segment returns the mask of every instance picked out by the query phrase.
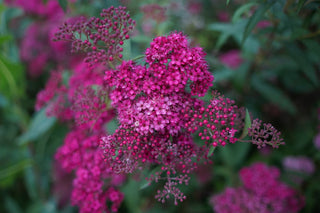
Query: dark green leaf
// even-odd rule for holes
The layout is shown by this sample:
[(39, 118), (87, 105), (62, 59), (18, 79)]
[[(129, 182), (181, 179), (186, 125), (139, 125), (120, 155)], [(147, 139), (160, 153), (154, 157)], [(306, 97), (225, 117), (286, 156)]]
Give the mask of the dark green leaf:
[(299, 0), (297, 8), (297, 12), (298, 14), (306, 2), (308, 0)]
[(259, 21), (263, 19), (263, 17), (267, 10), (271, 7), (273, 3), (268, 3), (270, 4), (261, 4), (249, 20), (245, 28), (244, 34), (243, 35), (241, 44), (242, 43), (243, 45), (245, 41), (256, 25)]
[(247, 136), (248, 132), (248, 130), (251, 126), (251, 120), (250, 115), (248, 109), (246, 109), (246, 111), (245, 122), (244, 120), (245, 124), (241, 135), (239, 138), (240, 139), (242, 139)]
[(18, 98), (18, 97), (23, 95), (24, 89), (24, 78), (22, 66), (20, 64), (14, 63), (11, 62), (4, 57), (0, 55), (0, 92), (4, 95), (8, 97)]
[(111, 121), (107, 123), (107, 129), (109, 134), (113, 134), (118, 127), (119, 126), (118, 123), (117, 119), (115, 119), (111, 120)]
[(213, 153), (216, 148), (216, 147), (209, 145), (211, 146), (207, 155), (207, 157), (210, 157)]
[(37, 198), (37, 190), (38, 183), (36, 181), (35, 173), (34, 168), (30, 167), (28, 168), (26, 168), (24, 172), (24, 176), (25, 186), (26, 186), (29, 197), (33, 200), (36, 200)]
[(139, 209), (141, 199), (140, 198), (139, 184), (132, 178), (129, 178), (129, 181), (123, 186), (122, 191), (126, 196), (125, 195), (124, 201), (125, 203), (132, 213), (136, 213), (140, 212)]
[(14, 175), (19, 172), (23, 171), (25, 168), (29, 167), (32, 163), (33, 162), (29, 159), (24, 159), (6, 168), (0, 168), (0, 181)]
[(233, 16), (232, 17), (232, 22), (234, 23), (238, 21), (241, 17), (242, 14), (250, 10), (252, 6), (257, 5), (257, 3), (252, 2), (248, 2), (250, 3), (245, 4), (240, 7), (235, 11)]
[(228, 165), (230, 167), (234, 169), (239, 166), (243, 164), (243, 162), (249, 151), (251, 146), (250, 147), (250, 143), (237, 142), (233, 144), (228, 144), (224, 147), (222, 147), (219, 151), (222, 155), (224, 163)]
[(15, 200), (8, 196), (5, 199), (5, 207), (8, 213), (23, 213), (22, 209), (21, 208)]
[(319, 82), (319, 80), (317, 76), (316, 71), (313, 66), (309, 58), (306, 57), (307, 53), (300, 49), (297, 45), (293, 44), (288, 44), (287, 47), (288, 53), (297, 64), (301, 70), (314, 85), (314, 86), (318, 86)]
[[(148, 187), (148, 185), (149, 187), (151, 182), (149, 180), (143, 179), (145, 180), (142, 180), (140, 184), (140, 188), (138, 189), (142, 190)], [(159, 172), (161, 171), (161, 167), (159, 166), (158, 166), (152, 170), (147, 177), (151, 177), (149, 176), (156, 174), (154, 173)]]
[(263, 80), (256, 76), (254, 76), (251, 83), (252, 83), (253, 88), (257, 91), (265, 98), (278, 106), (282, 109), (294, 115), (297, 111), (295, 106), (287, 95), (282, 91), (273, 85)]
[(58, 0), (59, 4), (65, 13), (67, 10), (68, 1), (66, 0)]
[(35, 115), (34, 115), (32, 120), (28, 129), (24, 134), (20, 136), (18, 140), (20, 145), (22, 145), (39, 138), (42, 134), (46, 133), (54, 124), (56, 120), (56, 118), (52, 117), (47, 117), (46, 112), (46, 108), (39, 110)]

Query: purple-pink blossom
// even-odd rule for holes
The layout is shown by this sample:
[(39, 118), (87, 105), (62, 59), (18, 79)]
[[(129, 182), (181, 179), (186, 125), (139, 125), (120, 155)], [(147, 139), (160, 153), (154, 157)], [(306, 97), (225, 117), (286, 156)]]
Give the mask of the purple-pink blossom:
[(216, 213), (231, 213), (235, 212), (242, 213), (249, 212), (272, 213), (283, 213), (290, 212), (292, 213), (300, 211), (304, 205), (304, 198), (296, 191), (279, 180), (280, 172), (276, 167), (270, 167), (263, 163), (258, 162), (248, 167), (246, 167), (240, 170), (240, 178), (242, 181), (243, 185), (237, 188), (228, 188), (221, 193), (211, 197), (210, 202)]

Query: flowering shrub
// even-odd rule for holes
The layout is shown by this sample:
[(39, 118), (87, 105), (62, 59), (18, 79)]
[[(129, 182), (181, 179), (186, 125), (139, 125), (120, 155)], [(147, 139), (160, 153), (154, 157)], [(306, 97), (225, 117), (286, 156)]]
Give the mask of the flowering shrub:
[[(126, 1), (34, 0), (30, 1), (6, 0), (0, 6), (1, 19), (0, 48), (4, 54), (0, 53), (0, 132), (1, 142), (0, 158), (3, 163), (0, 167), (1, 212), (115, 212), (233, 212), (318, 212), (317, 202), (319, 156), (317, 151), (319, 142), (317, 89), (319, 85), (319, 61), (316, 56), (320, 54), (318, 35), (318, 3), (311, 1), (227, 1), (227, 6), (208, 0), (199, 1), (189, 0), (169, 1), (147, 4), (143, 1)], [(280, 169), (269, 167), (264, 164), (283, 166), (280, 182)], [(265, 163), (256, 163), (246, 169), (242, 166), (258, 160)], [(240, 168), (241, 185), (236, 177)], [(208, 203), (208, 194), (215, 194)], [(309, 156), (296, 158), (291, 156)]]
[[(47, 108), (52, 110), (47, 112), (55, 114), (62, 119), (70, 118), (75, 121), (74, 130), (67, 135), (64, 145), (59, 149), (56, 156), (66, 170), (76, 170), (76, 177), (73, 182), (72, 202), (80, 207), (81, 212), (99, 211), (105, 208), (106, 197), (103, 180), (112, 177), (112, 173), (132, 173), (137, 170), (147, 169), (154, 165), (160, 166), (161, 170), (151, 176), (148, 180), (165, 181), (164, 190), (158, 190), (156, 198), (163, 203), (173, 195), (175, 205), (187, 198), (176, 185), (189, 183), (189, 175), (197, 166), (199, 162), (207, 161), (213, 150), (218, 145), (225, 146), (227, 142), (234, 143), (238, 140), (235, 134), (244, 126), (241, 117), (241, 110), (231, 100), (219, 95), (213, 96), (208, 106), (196, 96), (204, 96), (212, 85), (213, 77), (208, 70), (208, 66), (204, 58), (205, 54), (201, 47), (191, 47), (185, 35), (176, 32), (169, 35), (156, 37), (145, 51), (145, 65), (140, 65), (131, 60), (121, 62), (123, 39), (129, 39), (128, 32), (133, 29), (134, 22), (126, 12), (124, 7), (115, 8), (111, 7), (100, 14), (101, 18), (81, 19), (77, 22), (64, 24), (55, 35), (55, 40), (71, 40), (73, 52), (82, 51), (87, 55), (84, 61), (87, 65), (80, 72), (76, 71), (70, 75), (69, 88), (62, 84), (61, 77), (48, 85), (47, 89), (39, 94), (37, 108), (50, 99), (54, 98), (52, 89), (57, 91), (59, 95)], [(259, 147), (269, 143), (276, 147), (283, 143), (275, 129), (269, 123), (264, 130), (259, 131), (261, 120), (258, 126), (254, 123), (248, 134)], [(113, 135), (108, 134), (103, 127), (114, 115), (113, 110), (115, 108), (120, 125)], [(206, 142), (202, 145), (194, 143), (192, 135), (199, 130), (199, 136)], [(120, 65), (113, 69), (105, 71), (104, 82), (101, 75), (103, 67), (112, 67), (117, 61), (121, 61)], [(93, 186), (84, 191), (83, 187), (91, 182)], [(109, 97), (112, 101), (110, 106), (106, 104)], [(97, 144), (100, 136), (100, 150)], [(68, 93), (68, 98), (62, 95)]]

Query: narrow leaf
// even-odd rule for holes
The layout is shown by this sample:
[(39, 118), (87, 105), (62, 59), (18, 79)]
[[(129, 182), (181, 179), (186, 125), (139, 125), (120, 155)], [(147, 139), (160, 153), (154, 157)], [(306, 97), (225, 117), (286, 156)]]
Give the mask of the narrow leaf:
[(282, 109), (294, 115), (297, 111), (296, 107), (285, 93), (279, 89), (263, 80), (256, 76), (254, 76), (251, 83), (252, 83), (253, 88), (257, 91), (265, 98), (278, 106)]
[(232, 22), (235, 23), (237, 21), (238, 21), (242, 14), (243, 14), (251, 9), (252, 6), (257, 5), (257, 3), (250, 2), (250, 3), (245, 4), (238, 8), (235, 12), (232, 18)]
[(249, 20), (245, 28), (245, 30), (242, 39), (242, 43), (243, 45), (245, 41), (256, 25), (263, 17), (267, 10), (271, 7), (273, 3), (269, 4), (262, 4), (255, 12)]
[(211, 146), (207, 155), (207, 157), (210, 157), (213, 153), (216, 148), (217, 147)]
[(317, 76), (316, 71), (313, 66), (311, 62), (308, 58), (304, 57), (306, 56), (306, 52), (305, 52), (298, 47), (297, 45), (291, 44), (292, 45), (287, 45), (287, 47), (288, 53), (297, 64), (301, 70), (306, 76), (314, 85), (314, 86), (318, 86), (319, 82), (319, 80)]
[(1, 169), (0, 172), (0, 180), (3, 179), (5, 179), (16, 174), (17, 173), (24, 170), (26, 168), (30, 166), (32, 162), (30, 159), (24, 159), (6, 168)]
[(24, 134), (20, 136), (18, 140), (20, 145), (22, 145), (38, 138), (43, 134), (47, 132), (54, 124), (56, 120), (56, 118), (52, 117), (47, 117), (46, 112), (46, 108), (44, 108), (36, 113), (33, 118), (29, 127), (29, 128)]
[(240, 139), (242, 139), (247, 136), (248, 132), (248, 130), (251, 126), (251, 120), (250, 115), (248, 109), (246, 109), (246, 112), (245, 121), (244, 121), (245, 123), (242, 134), (241, 135), (239, 138)]
[[(151, 181), (146, 179), (145, 179), (141, 181), (140, 188), (138, 189), (142, 190), (148, 187), (149, 186), (150, 186)], [(157, 172), (160, 172), (161, 171), (161, 167), (159, 166), (158, 166), (155, 168), (151, 171), (150, 170), (148, 177), (149, 175), (149, 177)]]

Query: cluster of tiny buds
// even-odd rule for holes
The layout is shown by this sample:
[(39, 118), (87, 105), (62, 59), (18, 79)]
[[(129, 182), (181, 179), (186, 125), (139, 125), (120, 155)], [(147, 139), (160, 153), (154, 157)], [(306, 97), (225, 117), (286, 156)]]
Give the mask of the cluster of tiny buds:
[(270, 124), (271, 123), (265, 124), (264, 122), (262, 126), (262, 121), (258, 119), (254, 119), (252, 123), (251, 128), (249, 128), (248, 132), (248, 136), (252, 138), (252, 143), (257, 145), (258, 147), (259, 148), (267, 146), (265, 145), (270, 145), (274, 148), (278, 148), (280, 146), (278, 145), (283, 145), (285, 144), (283, 140), (283, 138), (281, 138), (281, 132), (280, 132), (276, 129)]
[(238, 116), (238, 106), (234, 105), (234, 101), (227, 98), (217, 97), (212, 99), (210, 104), (206, 107), (201, 107), (200, 110), (184, 110), (185, 114), (185, 117), (190, 117), (190, 121), (184, 124), (187, 130), (192, 133), (199, 132), (198, 134), (201, 139), (205, 141), (206, 144), (209, 144), (209, 141), (214, 141), (211, 143), (213, 147), (217, 147), (218, 145), (225, 146), (227, 142), (234, 143), (238, 140), (235, 138), (235, 134), (238, 130), (234, 128), (235, 124), (235, 121)]
[(120, 7), (116, 8), (112, 7), (103, 10), (100, 14), (101, 18), (93, 17), (88, 20), (86, 18), (82, 17), (70, 23), (64, 23), (55, 34), (55, 41), (61, 40), (72, 41), (72, 52), (84, 52), (88, 54), (84, 61), (87, 62), (89, 67), (91, 67), (95, 64), (100, 63), (104, 65), (117, 59), (120, 60), (123, 56), (121, 53), (123, 50), (122, 46), (125, 40), (130, 38), (129, 32), (132, 31), (135, 25), (135, 21), (131, 19), (129, 14), (126, 11), (126, 7)]

